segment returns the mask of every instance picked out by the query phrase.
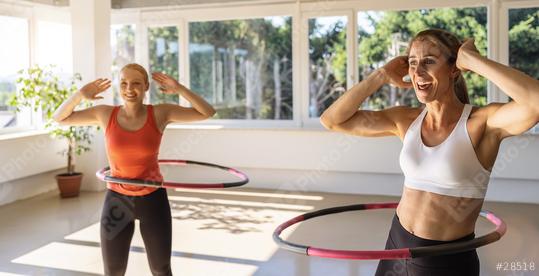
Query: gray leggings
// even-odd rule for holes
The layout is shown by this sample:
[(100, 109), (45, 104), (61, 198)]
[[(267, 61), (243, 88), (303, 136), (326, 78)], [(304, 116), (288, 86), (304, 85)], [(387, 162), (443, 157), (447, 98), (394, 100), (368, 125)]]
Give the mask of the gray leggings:
[(102, 254), (104, 263), (105, 275), (124, 275), (126, 271), (131, 240), (134, 232), (134, 219), (140, 220), (140, 230), (144, 243), (151, 271), (153, 275), (172, 275), (170, 263), (171, 253), (171, 240), (172, 234), (170, 205), (167, 196), (166, 189), (159, 189), (145, 196), (128, 196), (120, 194), (111, 190), (107, 191), (102, 212), (100, 232)]
[[(464, 276), (478, 276), (480, 268), (478, 256), (476, 250), (474, 250), (453, 254), (409, 259), (391, 260), (380, 260), (375, 276), (425, 276), (429, 275), (444, 276), (451, 276), (455, 275)], [(398, 216), (395, 214), (387, 241), (385, 249), (409, 248), (436, 245), (453, 242), (470, 240), (476, 237), (474, 233), (453, 241), (441, 241), (424, 239), (414, 235), (407, 231), (400, 223)]]

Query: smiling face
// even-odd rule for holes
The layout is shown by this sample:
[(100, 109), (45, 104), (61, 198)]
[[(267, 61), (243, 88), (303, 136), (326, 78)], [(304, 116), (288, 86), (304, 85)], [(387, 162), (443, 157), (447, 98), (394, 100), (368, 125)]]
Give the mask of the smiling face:
[(446, 51), (428, 39), (417, 38), (412, 44), (409, 51), (408, 61), (409, 65), (409, 72), (418, 100), (422, 103), (426, 103), (430, 102), (454, 95), (454, 79), (459, 72), (456, 69), (454, 62), (449, 61)]
[(144, 99), (145, 92), (147, 91), (149, 86), (147, 80), (142, 72), (132, 68), (128, 67), (124, 67), (121, 71), (120, 76), (120, 92), (121, 96), (125, 103), (142, 103)]

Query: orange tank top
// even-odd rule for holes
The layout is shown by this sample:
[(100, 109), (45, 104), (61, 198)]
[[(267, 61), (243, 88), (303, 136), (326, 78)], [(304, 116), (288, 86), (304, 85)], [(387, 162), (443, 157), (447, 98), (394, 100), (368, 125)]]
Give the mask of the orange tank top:
[[(105, 134), (107, 153), (112, 176), (116, 177), (136, 179), (145, 179), (157, 181), (163, 181), (158, 162), (158, 156), (162, 135), (157, 126), (154, 118), (153, 105), (147, 105), (147, 116), (146, 121), (143, 127), (135, 131), (129, 131), (122, 128), (117, 121), (117, 116), (120, 106), (114, 107), (107, 126)], [(106, 187), (118, 193), (130, 196), (141, 196), (149, 194), (158, 189), (158, 188), (115, 183), (109, 182)]]

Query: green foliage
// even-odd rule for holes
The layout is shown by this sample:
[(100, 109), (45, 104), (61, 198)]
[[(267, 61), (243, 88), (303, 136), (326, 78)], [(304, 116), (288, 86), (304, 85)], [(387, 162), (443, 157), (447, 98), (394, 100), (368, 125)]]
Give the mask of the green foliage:
[(135, 31), (133, 25), (122, 25), (121, 28), (115, 29), (114, 35), (116, 40), (116, 46), (113, 50), (112, 61), (112, 89), (114, 97), (113, 101), (115, 105), (120, 105), (122, 101), (121, 98), (119, 88), (119, 73), (122, 67), (127, 64), (132, 63), (135, 58)]
[(510, 24), (509, 39), (510, 42), (509, 47), (509, 64), (513, 67), (524, 72), (537, 79), (539, 79), (539, 63), (530, 57), (539, 57), (539, 8), (528, 8), (526, 9), (515, 9), (509, 11), (509, 20)]
[[(54, 72), (54, 66), (47, 66), (43, 68), (38, 66), (35, 66), (18, 72), (19, 76), (16, 80), (18, 91), (13, 94), (8, 104), (16, 108), (17, 113), (21, 107), (28, 107), (32, 108), (34, 112), (42, 112), (45, 120), (45, 127), (53, 137), (64, 138), (68, 141), (68, 148), (64, 153), (68, 158), (68, 173), (73, 173), (73, 167), (71, 162), (74, 152), (78, 155), (90, 150), (90, 146), (92, 138), (91, 131), (93, 127), (73, 127), (75, 126), (64, 127), (60, 126), (51, 119), (56, 109), (72, 95), (78, 90), (76, 82), (81, 80), (81, 76), (77, 73), (70, 79), (69, 84), (64, 84)], [(86, 102), (83, 107), (89, 107), (92, 103)]]
[[(156, 27), (148, 29), (149, 59), (150, 63), (149, 68), (151, 72), (163, 72), (175, 78), (179, 78), (179, 67), (178, 62), (179, 58), (178, 35), (178, 27)], [(156, 85), (151, 85), (150, 90), (150, 101), (152, 104), (165, 103), (170, 103), (179, 104), (179, 96), (176, 94), (169, 95), (161, 93)]]
[[(263, 18), (243, 20), (210, 21), (204, 22), (192, 22), (189, 26), (190, 41), (189, 56), (191, 89), (199, 93), (216, 108), (217, 113), (213, 118), (220, 119), (292, 119), (292, 41), (291, 37), (292, 31), (291, 17), (285, 17), (283, 24), (275, 24), (271, 18)], [(247, 106), (247, 98), (257, 98), (252, 102), (259, 102), (258, 106)], [(276, 99), (276, 82), (280, 83), (280, 100)], [(278, 73), (278, 79), (274, 77)]]
[[(285, 24), (277, 25), (267, 18), (240, 20), (193, 22), (189, 25), (190, 45), (189, 56), (191, 88), (213, 104), (217, 110), (216, 118), (231, 119), (244, 119), (249, 111), (246, 107), (245, 61), (249, 60), (262, 66), (259, 80), (262, 84), (262, 103), (253, 117), (259, 119), (273, 119), (276, 111), (273, 69), (275, 60), (279, 60), (281, 83), (281, 118), (292, 118), (292, 88), (291, 17), (286, 17)], [(483, 7), (473, 8), (455, 8), (425, 9), (406, 11), (370, 12), (364, 13), (373, 30), (359, 26), (358, 57), (360, 80), (389, 60), (395, 53), (388, 50), (395, 41), (399, 41), (398, 54), (403, 54), (409, 41), (417, 32), (429, 28), (445, 29), (457, 35), (461, 40), (471, 37), (475, 38), (476, 45), (482, 55), (487, 55), (487, 9)], [(317, 116), (341, 94), (346, 86), (346, 62), (348, 53), (346, 47), (346, 24), (338, 21), (328, 28), (320, 28), (315, 19), (310, 19), (309, 27), (310, 80), (325, 79), (323, 87), (311, 86), (311, 115)], [(510, 10), (510, 65), (539, 79), (539, 64), (529, 60), (530, 56), (539, 56), (539, 8)], [(178, 31), (176, 27), (149, 28), (150, 71), (164, 71), (178, 78)], [(377, 109), (398, 105), (419, 106), (413, 90), (398, 89), (385, 86), (367, 100), (366, 107)], [(464, 74), (472, 104), (482, 106), (487, 103), (487, 80), (476, 74), (468, 72)], [(177, 95), (163, 96), (152, 87), (152, 102), (169, 101), (177, 103)], [(226, 98), (233, 77), (235, 81), (236, 100)], [(226, 73), (226, 65), (234, 62), (237, 69), (235, 76)], [(216, 100), (216, 91), (224, 91), (224, 99)], [(215, 81), (220, 73), (220, 82)], [(219, 63), (222, 69), (216, 69)]]
[(344, 93), (346, 85), (347, 67), (346, 28), (346, 21), (341, 18), (332, 18), (330, 23), (326, 21), (324, 26), (317, 18), (309, 19), (309, 57), (310, 61), (309, 82), (309, 98), (310, 100), (309, 113), (311, 117), (318, 117), (334, 101)]
[(334, 68), (334, 72), (335, 80), (344, 86), (345, 86), (346, 82), (347, 68), (347, 61), (346, 42), (345, 44), (346, 38), (346, 31), (340, 31), (338, 37), (338, 43), (335, 43), (331, 50), (335, 56), (332, 61), (332, 67)]
[(1, 91), (0, 89), (0, 110), (6, 109), (7, 107), (5, 106), (13, 96), (15, 93), (16, 92)]
[[(455, 34), (462, 40), (471, 37), (475, 38), (475, 44), (482, 55), (487, 55), (487, 32), (486, 27), (487, 19), (487, 8), (473, 8), (453, 9), (446, 8), (440, 9), (406, 11), (370, 12), (365, 14), (375, 31), (371, 32), (359, 26), (359, 63), (361, 75), (361, 79), (393, 57), (388, 51), (392, 43), (392, 35), (399, 34), (401, 41), (406, 42), (410, 40), (416, 32), (429, 28), (438, 28), (447, 30)], [(510, 65), (534, 77), (539, 79), (539, 63), (530, 61), (529, 57), (539, 56), (539, 8), (530, 8), (528, 9), (514, 9), (509, 12), (509, 25)], [(385, 85), (381, 90), (369, 98), (368, 108), (378, 109), (397, 104), (402, 104), (414, 106), (419, 104), (416, 99), (409, 90), (397, 89), (397, 102), (390, 102), (391, 87)], [(487, 81), (483, 77), (467, 71), (464, 75), (467, 85), (471, 103), (480, 106), (487, 105)]]
[[(388, 51), (394, 44), (399, 42), (406, 45), (415, 34), (425, 29), (432, 28), (443, 29), (453, 33), (460, 39), (475, 38), (475, 43), (482, 56), (487, 54), (486, 8), (443, 8), (439, 9), (426, 9), (407, 11), (392, 11), (375, 13), (371, 12), (366, 14), (375, 32), (371, 32), (359, 25), (359, 70), (362, 75), (360, 80), (396, 55)], [(368, 108), (379, 109), (395, 105), (406, 105), (415, 106), (419, 103), (413, 94), (413, 90), (409, 90), (392, 88), (387, 85), (368, 99)], [(464, 77), (466, 81), (471, 103), (480, 106), (485, 105), (487, 100), (487, 80), (476, 74), (465, 73)], [(401, 48), (398, 54), (405, 54)]]

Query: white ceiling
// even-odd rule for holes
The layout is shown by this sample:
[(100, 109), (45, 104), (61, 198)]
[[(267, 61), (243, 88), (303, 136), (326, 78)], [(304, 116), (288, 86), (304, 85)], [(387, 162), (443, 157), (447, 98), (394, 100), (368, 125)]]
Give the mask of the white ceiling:
[(252, 0), (154, 0), (150, 1), (140, 0), (111, 0), (111, 4), (113, 9), (128, 8), (150, 7), (169, 6), (189, 5), (196, 4), (210, 4), (236, 2), (248, 2)]
[[(111, 0), (111, 5), (113, 9), (132, 8), (148, 7), (171, 6), (191, 5), (196, 4), (216, 4), (220, 3), (241, 2), (249, 2), (253, 0), (150, 0), (152, 1), (144, 0)], [(69, 0), (29, 0), (29, 1), (37, 3), (58, 6), (69, 6)], [(307, 2), (310, 0), (299, 0), (302, 2)], [(296, 0), (288, 0), (290, 2), (296, 2)], [(278, 2), (283, 2), (287, 0), (281, 0)]]

